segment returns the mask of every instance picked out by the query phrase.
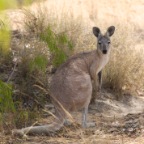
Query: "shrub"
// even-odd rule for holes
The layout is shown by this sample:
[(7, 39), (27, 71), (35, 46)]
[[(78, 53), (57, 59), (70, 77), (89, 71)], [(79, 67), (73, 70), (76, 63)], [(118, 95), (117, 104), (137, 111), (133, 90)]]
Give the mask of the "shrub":
[[(126, 91), (131, 93), (135, 92), (143, 87), (144, 83), (143, 84), (144, 72), (144, 67), (143, 60), (144, 62), (143, 53), (142, 49), (136, 49), (136, 34), (133, 28), (131, 27), (126, 27), (122, 25), (119, 26), (118, 26), (112, 43), (113, 47), (112, 48), (110, 61), (106, 67), (106, 68), (104, 71), (104, 84), (107, 88), (111, 88), (113, 91), (122, 92), (126, 92)], [(134, 34), (135, 36), (135, 41), (134, 38)]]
[(48, 26), (46, 30), (46, 32), (42, 33), (40, 36), (41, 39), (46, 42), (50, 51), (52, 56), (50, 57), (52, 57), (51, 61), (52, 59), (52, 63), (55, 67), (59, 67), (58, 66), (66, 61), (69, 55), (70, 51), (72, 51), (73, 46), (71, 41), (70, 41), (65, 33), (57, 34), (56, 34), (50, 29), (52, 28)]
[(60, 32), (59, 30), (57, 33), (55, 31), (57, 30), (52, 30), (56, 28), (52, 25), (57, 25), (48, 21), (47, 15), (45, 13), (42, 9), (43, 8), (39, 7), (39, 13), (33, 12), (35, 11), (26, 10), (24, 11), (25, 17), (25, 27), (26, 31), (35, 37), (38, 38), (46, 43), (51, 54), (51, 62), (53, 65), (53, 66), (57, 67), (61, 64), (72, 54), (73, 48), (73, 44), (72, 42), (64, 30)]
[(27, 42), (24, 43), (24, 49), (17, 50), (17, 54), (15, 54), (15, 58), (16, 56), (18, 60), (17, 73), (17, 74), (14, 80), (16, 91), (15, 96), (15, 100), (21, 101), (23, 106), (24, 104), (25, 106), (23, 107), (28, 107), (32, 108), (43, 105), (46, 101), (46, 93), (34, 86), (37, 85), (38, 85), (44, 88), (47, 88), (47, 83), (48, 83), (46, 70), (47, 72), (47, 67), (49, 60), (47, 47), (45, 47), (45, 44), (44, 44), (38, 40), (32, 40), (31, 38), (31, 41)]

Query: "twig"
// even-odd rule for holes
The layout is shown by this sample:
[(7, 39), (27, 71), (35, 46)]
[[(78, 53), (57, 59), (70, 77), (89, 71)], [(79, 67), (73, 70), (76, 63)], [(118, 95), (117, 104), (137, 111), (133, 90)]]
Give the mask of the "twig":
[(38, 88), (47, 94), (51, 93), (50, 92), (44, 88), (38, 85), (34, 84), (33, 86)]
[(17, 65), (17, 61), (15, 64), (12, 72), (8, 78), (7, 83), (9, 82), (13, 75), (15, 71)]

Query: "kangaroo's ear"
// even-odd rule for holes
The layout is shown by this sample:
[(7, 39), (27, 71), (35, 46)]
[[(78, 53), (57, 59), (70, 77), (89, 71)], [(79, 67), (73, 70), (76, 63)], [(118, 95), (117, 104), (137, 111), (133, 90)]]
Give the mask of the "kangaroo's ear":
[(107, 30), (106, 34), (110, 37), (111, 36), (114, 34), (115, 28), (114, 26), (110, 26)]
[(93, 33), (97, 38), (101, 33), (101, 32), (99, 28), (97, 27), (93, 27)]

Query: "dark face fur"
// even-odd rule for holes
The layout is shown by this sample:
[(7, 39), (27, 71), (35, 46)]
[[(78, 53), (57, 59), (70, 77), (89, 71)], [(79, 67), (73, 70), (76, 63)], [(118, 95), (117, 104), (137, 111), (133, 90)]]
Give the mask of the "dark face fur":
[(106, 33), (103, 35), (101, 33), (100, 29), (97, 27), (93, 27), (93, 32), (95, 36), (96, 36), (98, 41), (97, 44), (97, 49), (101, 51), (103, 55), (104, 54), (107, 54), (109, 50), (111, 41), (110, 42), (110, 37), (114, 34), (115, 28), (116, 27), (112, 26), (108, 28)]

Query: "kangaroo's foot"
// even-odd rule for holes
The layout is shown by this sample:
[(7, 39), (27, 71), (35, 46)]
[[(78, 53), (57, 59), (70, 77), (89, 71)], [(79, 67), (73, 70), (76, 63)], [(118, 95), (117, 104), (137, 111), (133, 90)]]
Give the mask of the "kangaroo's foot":
[(96, 123), (94, 122), (87, 122), (86, 124), (82, 124), (82, 127), (85, 128), (95, 127), (96, 125)]

